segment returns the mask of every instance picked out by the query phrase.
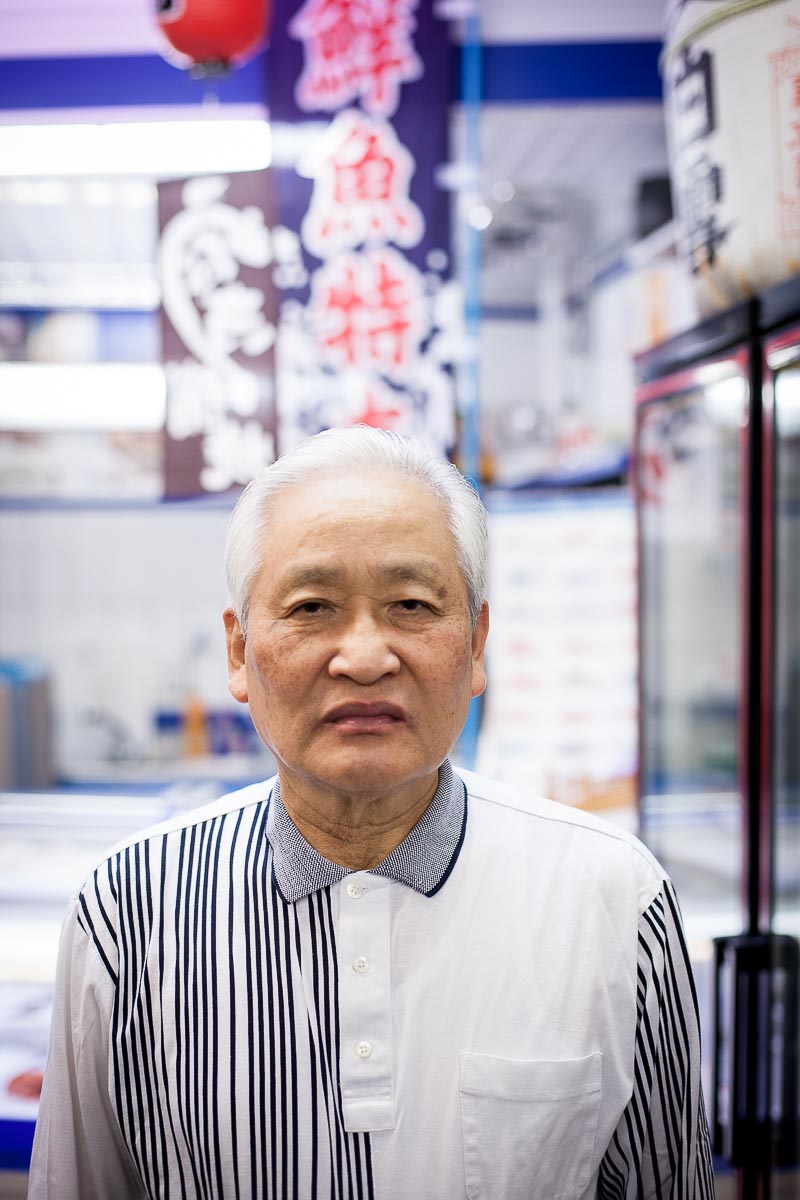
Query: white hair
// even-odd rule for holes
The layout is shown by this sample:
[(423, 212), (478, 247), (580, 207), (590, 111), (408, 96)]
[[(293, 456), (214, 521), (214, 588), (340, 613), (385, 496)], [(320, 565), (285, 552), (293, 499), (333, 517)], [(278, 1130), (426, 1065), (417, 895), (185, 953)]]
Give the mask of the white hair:
[(269, 501), (274, 495), (293, 486), (308, 482), (315, 475), (350, 473), (359, 478), (364, 472), (390, 472), (429, 488), (442, 504), (454, 542), (458, 562), (467, 590), (470, 616), (474, 628), (486, 595), (487, 526), (485, 509), (477, 492), (452, 463), (433, 454), (423, 442), (394, 433), (361, 425), (327, 430), (309, 438), (287, 452), (256, 476), (242, 493), (229, 520), (225, 561), (230, 604), (246, 637), (249, 602), (253, 583), (263, 564), (265, 537), (269, 524)]

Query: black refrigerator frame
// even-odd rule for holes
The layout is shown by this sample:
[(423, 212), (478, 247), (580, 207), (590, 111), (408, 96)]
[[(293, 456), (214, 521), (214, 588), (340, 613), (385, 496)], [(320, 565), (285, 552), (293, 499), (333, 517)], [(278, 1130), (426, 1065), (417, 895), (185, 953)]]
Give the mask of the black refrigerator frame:
[[(636, 426), (632, 467), (639, 552), (639, 797), (641, 809), (647, 733), (644, 718), (648, 684), (643, 642), (647, 580), (642, 532), (644, 460), (642, 432), (649, 405), (680, 396), (720, 371), (739, 369), (747, 382), (746, 426), (742, 431), (741, 565), (740, 680), (738, 719), (738, 785), (741, 827), (741, 935), (715, 938), (715, 1013), (712, 1110), (715, 1150), (740, 1171), (738, 1188), (742, 1196), (768, 1196), (774, 1168), (798, 1165), (798, 1076), (797, 941), (773, 933), (775, 821), (773, 776), (776, 585), (775, 379), (787, 363), (800, 365), (800, 276), (713, 317), (636, 358), (637, 385)], [(779, 975), (791, 998), (790, 1028), (782, 1028), (782, 1079), (788, 1079), (788, 1111), (770, 1110), (770, 1072), (776, 1073), (768, 1047), (774, 1044), (774, 983)], [(724, 979), (733, 980), (735, 1029), (724, 1030)], [(722, 1081), (734, 1097), (725, 1116), (719, 1114)], [(733, 1047), (730, 1063), (723, 1064), (726, 1047)]]

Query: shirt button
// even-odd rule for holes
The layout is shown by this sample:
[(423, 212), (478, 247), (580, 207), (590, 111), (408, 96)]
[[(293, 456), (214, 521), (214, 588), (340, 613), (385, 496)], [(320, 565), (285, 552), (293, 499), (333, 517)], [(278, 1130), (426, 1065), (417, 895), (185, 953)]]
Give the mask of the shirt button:
[(362, 955), (355, 958), (352, 965), (355, 971), (362, 974), (368, 972), (370, 968), (370, 963), (367, 957)]
[(360, 898), (366, 889), (363, 883), (356, 881), (351, 881), (346, 886), (346, 892), (349, 897), (354, 898)]
[(369, 1058), (373, 1052), (373, 1046), (369, 1041), (361, 1040), (356, 1045), (355, 1049), (357, 1056), (363, 1059)]

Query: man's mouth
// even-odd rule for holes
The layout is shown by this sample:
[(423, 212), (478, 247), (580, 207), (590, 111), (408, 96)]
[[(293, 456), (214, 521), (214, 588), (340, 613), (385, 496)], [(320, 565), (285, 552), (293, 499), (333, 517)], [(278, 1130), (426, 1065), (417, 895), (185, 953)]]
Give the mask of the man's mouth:
[(345, 732), (380, 732), (398, 725), (406, 720), (406, 714), (402, 708), (393, 704), (378, 702), (349, 702), (334, 707), (325, 714), (324, 723), (332, 725)]

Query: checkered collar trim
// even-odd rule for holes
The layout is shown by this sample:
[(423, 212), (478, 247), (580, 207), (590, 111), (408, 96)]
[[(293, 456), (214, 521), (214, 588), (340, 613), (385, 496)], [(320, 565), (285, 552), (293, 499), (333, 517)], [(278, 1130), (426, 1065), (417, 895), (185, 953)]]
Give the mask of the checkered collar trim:
[[(395, 879), (426, 896), (431, 896), (443, 886), (457, 859), (465, 834), (467, 814), (467, 792), (462, 780), (455, 773), (448, 759), (440, 767), (437, 791), (424, 814), (402, 842), (379, 864), (368, 873)], [(320, 855), (306, 840), (297, 828), (282, 803), (279, 783), (276, 779), (270, 798), (266, 834), (273, 850), (273, 874), (283, 898), (292, 903), (342, 879), (351, 872)]]

